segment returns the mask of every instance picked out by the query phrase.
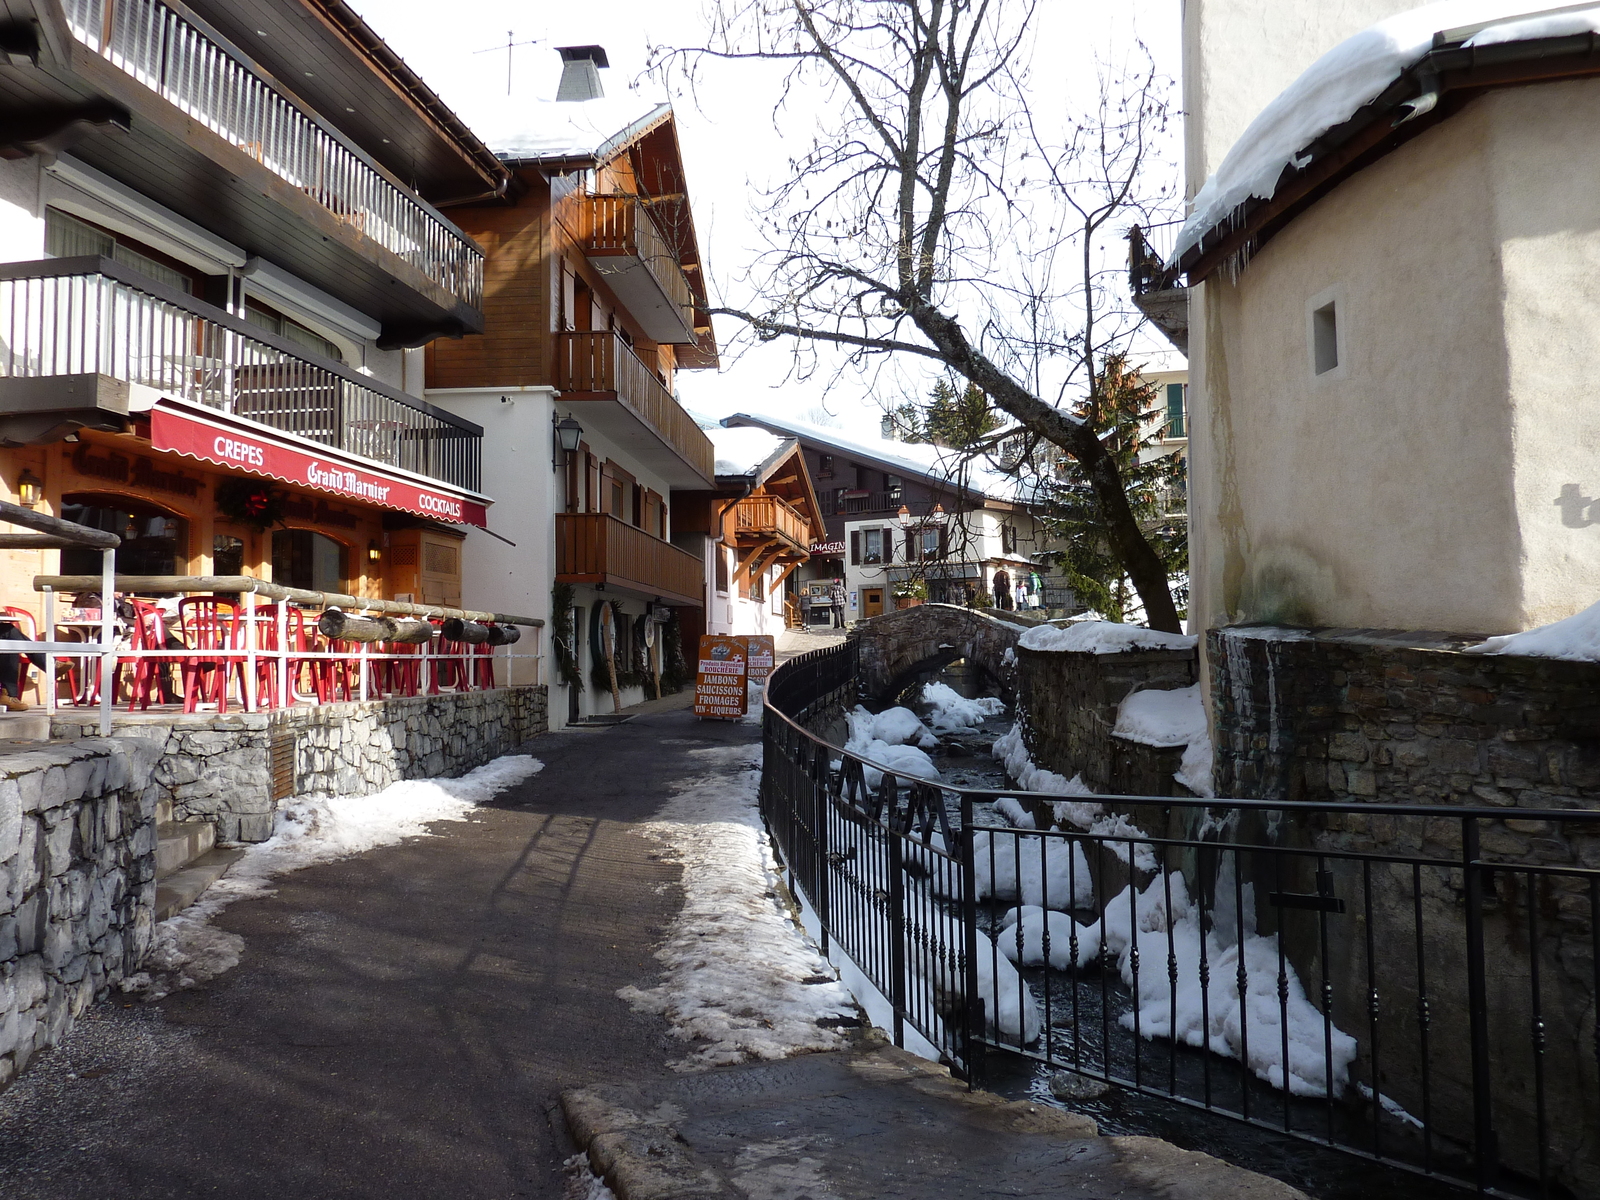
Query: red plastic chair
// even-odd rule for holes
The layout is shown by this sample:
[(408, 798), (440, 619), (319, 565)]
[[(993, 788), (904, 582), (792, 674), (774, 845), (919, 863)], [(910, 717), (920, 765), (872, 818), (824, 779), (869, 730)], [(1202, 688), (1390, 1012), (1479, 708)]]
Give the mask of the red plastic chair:
[[(35, 615), (27, 609), (9, 606), (0, 609), (5, 619), (16, 625), (20, 636), (30, 641), (39, 641)], [(28, 660), (24, 657), (19, 669), (19, 693), (25, 685), (22, 681), (29, 680), (35, 691), (37, 703), (43, 704), (42, 687), (37, 677), (32, 676)], [(67, 666), (72, 694), (77, 695), (76, 671), (72, 660), (68, 659)]]
[(230, 678), (238, 677), (241, 698), (245, 695), (245, 656), (241, 649), (241, 627), (237, 602), (219, 597), (186, 597), (179, 602), (179, 616), (183, 639), (189, 649), (202, 653), (182, 659), (184, 712), (194, 713), (202, 700), (216, 703), (219, 715), (226, 712)]
[[(257, 673), (257, 693), (258, 707), (276, 707), (278, 703), (278, 631), (278, 604), (256, 606), (258, 646)], [(308, 660), (302, 657), (310, 648), (311, 638), (307, 631), (304, 611), (287, 603), (284, 607), (287, 650), (288, 704), (292, 705), (299, 699), (308, 696), (298, 686), (306, 671)], [(321, 700), (321, 693), (317, 686), (317, 671), (311, 670), (312, 692)]]
[[(123, 670), (131, 668), (132, 676), (127, 682), (129, 698), (128, 712), (149, 708), (152, 693), (159, 684), (160, 673), (167, 662), (171, 661), (120, 653), (115, 659), (112, 676), (113, 699), (118, 688), (123, 685)], [(129, 651), (161, 650), (165, 648), (165, 629), (164, 614), (157, 606), (146, 601), (124, 597), (124, 601), (134, 609), (135, 617), (129, 631)], [(100, 693), (98, 668), (89, 671), (81, 703), (91, 705), (99, 702)]]
[[(468, 661), (468, 656), (472, 649), (471, 645), (447, 639), (440, 634), (436, 637), (438, 657), (434, 661), (429, 694), (439, 694), (442, 684), (459, 693), (471, 689), (471, 671)], [(441, 620), (429, 618), (437, 629), (443, 624)]]

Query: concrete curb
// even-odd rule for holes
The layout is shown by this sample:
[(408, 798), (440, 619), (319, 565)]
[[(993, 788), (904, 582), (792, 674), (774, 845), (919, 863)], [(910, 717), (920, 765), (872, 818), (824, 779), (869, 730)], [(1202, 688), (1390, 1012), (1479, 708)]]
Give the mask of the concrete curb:
[[(1016, 1138), (1019, 1145), (1045, 1139), (1067, 1151), (1061, 1170), (1068, 1177), (1081, 1157), (1086, 1178), (1112, 1185), (1109, 1194), (1180, 1200), (1308, 1200), (1303, 1193), (1289, 1185), (1154, 1138), (1102, 1136), (1091, 1118), (1048, 1106), (1008, 1100), (984, 1091), (969, 1091), (944, 1068), (869, 1037), (836, 1054), (864, 1097), (888, 1089), (916, 1094), (934, 1119), (984, 1128), (996, 1139)], [(576, 1146), (587, 1154), (591, 1167), (621, 1200), (744, 1200), (751, 1196), (699, 1153), (680, 1131), (691, 1115), (677, 1103), (650, 1098), (644, 1085), (599, 1085), (562, 1092), (561, 1105)]]

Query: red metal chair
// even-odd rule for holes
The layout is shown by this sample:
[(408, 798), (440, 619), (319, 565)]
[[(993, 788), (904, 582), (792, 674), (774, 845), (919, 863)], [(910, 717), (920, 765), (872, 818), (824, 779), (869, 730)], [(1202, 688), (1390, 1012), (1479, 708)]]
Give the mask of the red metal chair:
[(245, 655), (241, 649), (241, 627), (238, 602), (220, 597), (185, 597), (179, 603), (180, 626), (187, 649), (202, 652), (182, 659), (184, 706), (185, 713), (196, 712), (199, 702), (216, 702), (219, 715), (226, 712), (230, 678), (238, 677), (241, 699), (245, 694)]
[[(5, 619), (16, 625), (20, 636), (29, 641), (39, 641), (35, 615), (27, 609), (10, 606), (0, 607)], [(19, 694), (24, 684), (20, 681), (29, 680), (35, 691), (37, 703), (43, 704), (42, 687), (38, 678), (31, 675), (29, 661), (24, 657), (19, 668)], [(74, 660), (66, 660), (72, 694), (76, 696), (77, 688)]]
[[(258, 707), (276, 707), (278, 703), (279, 629), (277, 604), (256, 606), (258, 646), (257, 675), (257, 691)], [(299, 689), (298, 685), (306, 670), (308, 660), (298, 656), (307, 653), (311, 644), (303, 610), (291, 604), (284, 604), (284, 614), (287, 650), (287, 702), (291, 705), (306, 694)], [(321, 700), (321, 694), (317, 686), (317, 674), (314, 663), (311, 673), (312, 691)]]
[[(471, 672), (467, 657), (472, 649), (471, 645), (443, 638), (442, 633), (437, 636), (437, 657), (434, 661), (429, 694), (439, 694), (442, 684), (458, 692), (470, 690), (471, 682)], [(429, 618), (437, 629), (442, 625), (442, 619)]]
[[(152, 693), (159, 685), (162, 669), (172, 660), (144, 657), (135, 654), (118, 654), (115, 659), (112, 676), (113, 701), (117, 690), (123, 683), (123, 671), (132, 668), (132, 677), (127, 682), (129, 697), (128, 712), (149, 708)], [(133, 608), (135, 616), (128, 632), (128, 651), (160, 650), (165, 648), (165, 617), (159, 607), (149, 602), (125, 596), (122, 600)], [(100, 693), (98, 661), (87, 670), (88, 680), (79, 703), (93, 705), (99, 703)]]

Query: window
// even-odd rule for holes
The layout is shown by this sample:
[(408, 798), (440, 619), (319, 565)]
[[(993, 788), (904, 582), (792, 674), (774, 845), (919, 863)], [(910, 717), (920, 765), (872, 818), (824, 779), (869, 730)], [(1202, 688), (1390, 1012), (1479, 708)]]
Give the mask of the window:
[(893, 553), (887, 553), (885, 530), (879, 529), (862, 530), (862, 547), (861, 562), (869, 564), (882, 563), (889, 560)]
[(1167, 416), (1165, 436), (1173, 439), (1186, 437), (1185, 426), (1186, 393), (1187, 385), (1180, 383), (1166, 384)]
[(609, 498), (609, 510), (610, 514), (620, 519), (623, 515), (624, 503), (624, 490), (625, 486), (622, 480), (612, 475), (610, 479)]
[(834, 472), (832, 455), (823, 454), (819, 456), (819, 464), (818, 473), (819, 477), (832, 477)]
[(727, 558), (728, 551), (723, 546), (715, 546), (714, 550), (715, 572), (715, 589), (720, 594), (727, 594), (729, 587), (729, 570)]
[(918, 535), (920, 540), (919, 557), (924, 560), (943, 558), (943, 527), (922, 529)]
[(1312, 346), (1314, 370), (1315, 375), (1323, 375), (1339, 367), (1339, 347), (1336, 303), (1331, 301), (1312, 310)]
[(194, 293), (193, 280), (188, 274), (138, 249), (117, 235), (53, 208), (47, 208), (45, 216), (46, 230), (46, 256), (54, 258), (93, 256), (107, 258), (141, 273), (152, 279), (187, 293)]
[(254, 299), (247, 299), (245, 318), (251, 324), (280, 336), (320, 356), (342, 363), (345, 357), (338, 345), (310, 329), (279, 313)]
[(894, 475), (885, 475), (885, 481), (890, 503), (897, 504), (902, 502), (903, 487), (901, 477)]
[(279, 529), (272, 534), (272, 557), (273, 581), (285, 586), (318, 591), (343, 592), (346, 575), (345, 547), (332, 539), (311, 530)]
[(215, 534), (213, 541), (213, 557), (212, 575), (243, 575), (245, 544), (241, 538), (224, 534)]
[[(116, 572), (134, 575), (186, 575), (188, 562), (187, 521), (136, 499), (85, 494), (64, 495), (60, 515), (64, 520), (117, 534), (123, 541), (114, 554)], [(75, 547), (61, 549), (61, 573), (100, 575), (102, 567), (100, 550)]]

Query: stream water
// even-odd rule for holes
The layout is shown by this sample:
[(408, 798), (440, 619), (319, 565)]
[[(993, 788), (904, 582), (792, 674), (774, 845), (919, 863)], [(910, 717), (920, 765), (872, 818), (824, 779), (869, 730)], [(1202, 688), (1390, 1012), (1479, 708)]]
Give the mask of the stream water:
[[(1401, 1195), (1418, 1200), (1458, 1200), (1469, 1192), (1448, 1183), (1370, 1161), (1257, 1125), (1204, 1112), (1193, 1106), (1209, 1093), (1214, 1103), (1236, 1111), (1246, 1099), (1253, 1118), (1345, 1144), (1372, 1146), (1373, 1130), (1368, 1106), (1292, 1098), (1244, 1072), (1237, 1061), (1163, 1040), (1139, 1040), (1117, 1020), (1134, 1005), (1120, 978), (1090, 968), (1074, 979), (1059, 971), (1031, 967), (1022, 971), (1048, 1026), (1048, 1057), (1058, 1063), (1080, 1061), (1186, 1098), (1190, 1104), (1115, 1086), (1083, 1085), (1086, 1077), (1018, 1055), (991, 1051), (984, 1064), (985, 1087), (1002, 1095), (1080, 1112), (1095, 1118), (1104, 1133), (1154, 1136), (1290, 1183), (1317, 1200), (1371, 1200), (1372, 1196)], [(972, 731), (947, 736), (929, 753), (945, 784), (976, 789), (1008, 789), (1013, 785), (991, 753), (994, 741), (1010, 730), (1015, 717), (1009, 708)], [(1384, 1114), (1377, 1130), (1385, 1156), (1422, 1161), (1421, 1137), (1406, 1123)], [(959, 662), (937, 677), (967, 698), (994, 694)], [(1467, 1159), (1450, 1157), (1434, 1143), (1434, 1166), (1461, 1175), (1471, 1169)], [(973, 812), (978, 825), (1005, 825), (991, 804), (981, 804)], [(915, 689), (901, 700), (914, 708)], [(1057, 1091), (1077, 1097), (1063, 1101)]]

